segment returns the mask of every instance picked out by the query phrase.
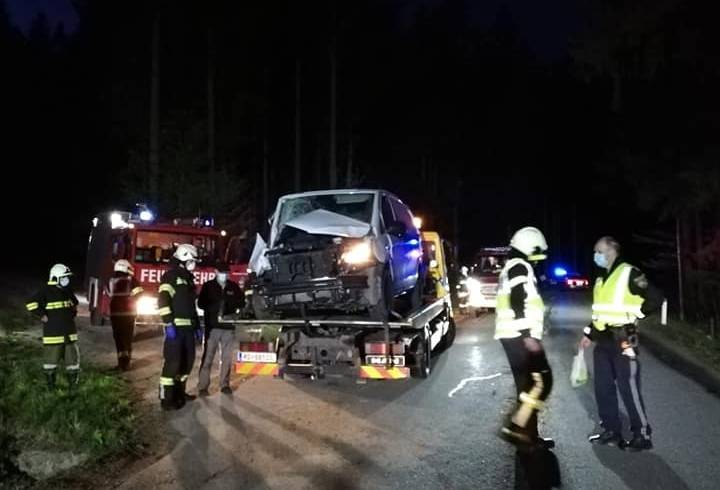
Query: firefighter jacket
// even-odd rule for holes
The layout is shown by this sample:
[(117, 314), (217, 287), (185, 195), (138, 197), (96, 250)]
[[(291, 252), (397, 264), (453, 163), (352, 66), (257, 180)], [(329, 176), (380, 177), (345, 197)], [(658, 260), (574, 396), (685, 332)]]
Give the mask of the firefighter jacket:
[(123, 272), (115, 271), (108, 284), (108, 293), (110, 297), (110, 311), (111, 315), (136, 316), (136, 307), (135, 302), (138, 295), (143, 292), (143, 288), (139, 284), (137, 280), (132, 276)]
[(223, 315), (236, 314), (239, 309), (244, 307), (244, 294), (239, 285), (233, 281), (227, 280), (224, 287), (216, 280), (212, 280), (203, 284), (198, 300), (198, 307), (204, 311), (205, 327), (208, 329), (216, 328), (229, 329), (234, 329), (233, 324), (224, 324), (218, 322), (218, 315)]
[(544, 317), (544, 304), (538, 290), (536, 276), (530, 263), (524, 258), (519, 257), (519, 252), (514, 254), (507, 262), (501, 272), (499, 278), (497, 298), (495, 338), (498, 339), (525, 336), (532, 336), (538, 340), (542, 338)]
[(158, 312), (161, 316), (164, 323), (172, 323), (178, 327), (188, 327), (199, 328), (199, 322), (195, 303), (196, 297), (193, 274), (178, 265), (165, 273), (161, 279), (161, 283), (158, 290), (159, 294), (158, 301)]
[(77, 330), (74, 319), (77, 313), (78, 300), (70, 289), (61, 287), (54, 281), (49, 281), (46, 286), (32, 297), (26, 305), (27, 310), (39, 317), (47, 316), (47, 321), (43, 327), (43, 345), (62, 344), (68, 342), (74, 342), (78, 340)]

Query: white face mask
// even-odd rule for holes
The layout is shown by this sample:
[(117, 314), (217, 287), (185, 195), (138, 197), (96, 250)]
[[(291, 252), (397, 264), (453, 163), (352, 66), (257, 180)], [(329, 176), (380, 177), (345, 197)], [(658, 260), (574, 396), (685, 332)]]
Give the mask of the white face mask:
[(193, 260), (189, 260), (185, 262), (185, 266), (186, 270), (191, 271), (193, 271), (196, 267), (196, 262)]
[(227, 280), (227, 273), (217, 273), (217, 279), (218, 283), (223, 284), (225, 284)]
[(63, 277), (59, 279), (59, 285), (62, 287), (67, 287), (70, 283), (70, 279), (67, 277)]

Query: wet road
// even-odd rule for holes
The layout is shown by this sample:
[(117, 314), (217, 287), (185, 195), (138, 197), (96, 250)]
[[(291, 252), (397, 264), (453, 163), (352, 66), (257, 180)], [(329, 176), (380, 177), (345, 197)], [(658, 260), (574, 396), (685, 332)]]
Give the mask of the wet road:
[[(165, 421), (179, 436), (172, 452), (142, 471), (124, 478), (122, 488), (169, 488), (456, 489), (527, 488), (526, 467), (517, 460), (514, 449), (496, 437), (498, 427), (514, 400), (512, 378), (500, 344), (492, 339), (493, 315), (461, 320), (455, 346), (433, 358), (433, 373), (429, 379), (361, 384), (342, 379), (284, 381), (259, 377), (239, 384), (232, 398), (218, 393), (187, 405), (182, 411), (165, 415)], [(654, 431), (655, 451), (642, 453), (626, 453), (615, 448), (593, 447), (585, 439), (595, 426), (595, 405), (590, 386), (572, 389), (568, 379), (574, 347), (590, 312), (580, 296), (571, 294), (556, 299), (545, 344), (555, 377), (554, 390), (541, 423), (541, 432), (554, 437), (563, 489), (715, 489), (720, 482), (720, 400), (646, 352), (642, 352), (644, 393)], [(159, 338), (138, 342), (138, 376), (151, 376), (157, 366)], [(154, 396), (154, 383), (148, 384), (148, 397)], [(539, 483), (542, 473), (534, 473), (533, 483)]]

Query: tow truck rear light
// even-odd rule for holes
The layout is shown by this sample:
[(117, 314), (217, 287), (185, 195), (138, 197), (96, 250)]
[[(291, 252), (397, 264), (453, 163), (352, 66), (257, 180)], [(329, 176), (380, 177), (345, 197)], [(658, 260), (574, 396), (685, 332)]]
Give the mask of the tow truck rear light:
[[(384, 355), (388, 354), (388, 349), (387, 351), (388, 344), (381, 342), (365, 342), (365, 353), (372, 355)], [(405, 347), (404, 343), (400, 342), (396, 342), (394, 343), (390, 343), (391, 350), (394, 355), (399, 355), (405, 353)]]

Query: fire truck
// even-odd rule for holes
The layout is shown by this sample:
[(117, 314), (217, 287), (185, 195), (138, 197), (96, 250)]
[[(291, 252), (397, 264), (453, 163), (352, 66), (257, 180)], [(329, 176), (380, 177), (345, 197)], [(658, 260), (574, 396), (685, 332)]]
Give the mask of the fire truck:
[(226, 231), (217, 229), (212, 218), (174, 219), (170, 221), (159, 221), (146, 207), (141, 207), (137, 212), (115, 211), (100, 214), (93, 219), (88, 248), (85, 283), (92, 325), (102, 325), (109, 316), (110, 299), (108, 292), (108, 284), (113, 272), (114, 263), (123, 258), (132, 264), (135, 276), (144, 291), (137, 301), (138, 324), (154, 325), (160, 322), (157, 312), (157, 292), (162, 276), (170, 267), (170, 260), (177, 245), (188, 242), (198, 248), (199, 258), (194, 274), (198, 291), (203, 283), (214, 278), (216, 264), (220, 259), (229, 263), (231, 279), (243, 286), (247, 275), (248, 248), (244, 237), (238, 236), (228, 238)]

